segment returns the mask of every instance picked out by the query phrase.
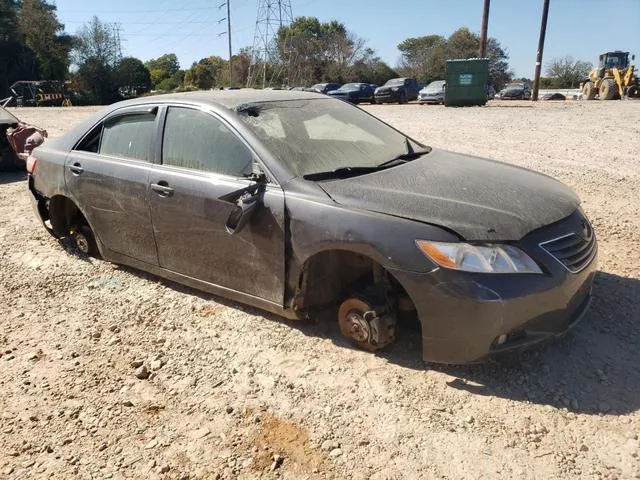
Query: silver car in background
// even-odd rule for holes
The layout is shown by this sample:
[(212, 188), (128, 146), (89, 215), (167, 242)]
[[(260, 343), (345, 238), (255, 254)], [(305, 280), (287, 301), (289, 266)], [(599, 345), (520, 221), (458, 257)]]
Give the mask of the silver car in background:
[(444, 104), (445, 94), (445, 87), (446, 85), (445, 80), (437, 80), (428, 84), (427, 86), (420, 90), (418, 97), (418, 102), (421, 104)]

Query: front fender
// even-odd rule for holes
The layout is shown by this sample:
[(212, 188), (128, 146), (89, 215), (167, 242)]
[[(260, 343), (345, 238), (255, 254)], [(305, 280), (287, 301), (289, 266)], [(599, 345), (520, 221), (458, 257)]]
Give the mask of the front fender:
[(344, 207), (329, 200), (325, 202), (291, 195), (286, 198), (288, 218), (289, 244), (291, 256), (290, 266), (297, 270), (312, 256), (322, 251), (333, 250), (346, 250), (368, 256), (387, 269), (398, 269), (421, 273), (432, 271), (436, 266), (424, 256), (415, 245), (415, 240), (424, 239), (447, 242), (460, 240), (454, 234), (440, 227), (389, 215)]

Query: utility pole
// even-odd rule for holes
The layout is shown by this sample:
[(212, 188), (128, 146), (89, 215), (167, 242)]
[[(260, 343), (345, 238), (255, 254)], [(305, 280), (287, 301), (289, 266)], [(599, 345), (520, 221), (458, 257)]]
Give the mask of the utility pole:
[(488, 24), (490, 4), (490, 0), (484, 0), (484, 5), (482, 21), (479, 56), (481, 58), (486, 58), (487, 36)]
[(550, 0), (544, 0), (543, 11), (540, 32), (536, 61), (535, 67), (534, 82), (532, 96), (532, 101), (538, 101), (539, 85), (545, 38), (549, 6)]

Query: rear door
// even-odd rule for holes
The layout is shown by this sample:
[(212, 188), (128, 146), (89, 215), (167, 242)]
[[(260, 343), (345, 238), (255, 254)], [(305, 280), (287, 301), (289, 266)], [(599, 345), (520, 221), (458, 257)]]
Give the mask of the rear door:
[(157, 265), (157, 254), (154, 240), (148, 200), (149, 175), (154, 165), (159, 124), (157, 106), (147, 106), (123, 109), (115, 112), (89, 132), (70, 154), (65, 162), (65, 178), (68, 190), (72, 198), (86, 217), (95, 234), (108, 249), (144, 262)]
[(251, 173), (255, 154), (237, 134), (230, 125), (214, 114), (194, 107), (170, 106), (166, 112), (162, 149), (162, 164), (153, 171), (150, 178), (150, 204), (160, 267), (223, 287), (251, 295), (282, 305), (284, 292), (284, 193), (278, 185), (271, 183), (266, 186), (262, 204), (242, 231), (230, 236), (226, 229), (226, 223), (235, 206), (221, 198), (248, 186), (252, 183), (241, 175)]

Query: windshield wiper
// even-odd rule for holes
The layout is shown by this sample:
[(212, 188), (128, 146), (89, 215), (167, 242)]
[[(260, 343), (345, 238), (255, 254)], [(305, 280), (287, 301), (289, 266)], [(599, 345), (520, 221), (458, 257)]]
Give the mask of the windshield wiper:
[(432, 150), (429, 148), (422, 150), (414, 150), (408, 138), (405, 138), (407, 152), (399, 155), (376, 166), (376, 168), (380, 169), (384, 168), (388, 168), (399, 164), (406, 163), (430, 152)]
[(373, 172), (380, 169), (376, 166), (347, 166), (345, 167), (341, 167), (334, 170), (320, 172), (316, 172), (304, 175), (303, 178), (307, 180), (321, 180), (333, 178), (345, 178)]
[(344, 178), (366, 174), (392, 167), (397, 165), (406, 163), (430, 152), (431, 148), (415, 151), (411, 145), (408, 139), (405, 139), (407, 148), (407, 152), (399, 155), (376, 166), (350, 166), (340, 167), (330, 171), (316, 172), (304, 175), (303, 178), (309, 180), (321, 180), (335, 178)]

